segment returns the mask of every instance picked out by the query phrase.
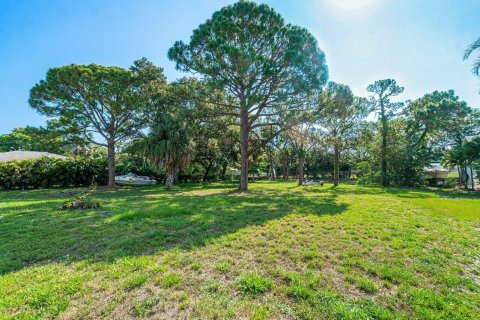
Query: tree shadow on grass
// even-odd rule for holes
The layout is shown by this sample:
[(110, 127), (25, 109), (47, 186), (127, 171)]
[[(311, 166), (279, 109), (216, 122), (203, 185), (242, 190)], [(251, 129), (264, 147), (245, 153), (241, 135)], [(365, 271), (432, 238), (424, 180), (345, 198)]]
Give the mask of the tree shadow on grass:
[(319, 216), (340, 214), (347, 209), (347, 205), (337, 202), (335, 194), (326, 193), (317, 197), (310, 197), (298, 192), (288, 192), (284, 189), (278, 190), (254, 190), (247, 193), (239, 193), (234, 190), (214, 184), (200, 188), (196, 185), (181, 186), (175, 193), (166, 192), (160, 187), (133, 189), (125, 189), (115, 192), (100, 190), (93, 195), (105, 205), (100, 209), (81, 211), (60, 211), (61, 203), (65, 200), (47, 197), (52, 191), (36, 192), (34, 197), (26, 198), (16, 197), (19, 193), (1, 194), (2, 200), (15, 199), (10, 203), (4, 204), (7, 213), (0, 221), (0, 274), (16, 271), (29, 266), (54, 262), (67, 263), (82, 260), (88, 260), (94, 262), (110, 262), (122, 257), (157, 253), (176, 247), (187, 249), (205, 245), (208, 241), (250, 226), (262, 225), (290, 214), (311, 215)]

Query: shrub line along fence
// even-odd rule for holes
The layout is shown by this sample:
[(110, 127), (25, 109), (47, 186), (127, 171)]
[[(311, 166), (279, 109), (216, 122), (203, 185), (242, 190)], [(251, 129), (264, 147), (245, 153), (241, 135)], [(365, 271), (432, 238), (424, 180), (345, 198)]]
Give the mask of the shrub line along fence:
[[(24, 189), (33, 188), (74, 187), (97, 185), (106, 185), (108, 180), (107, 158), (71, 158), (63, 160), (45, 157), (38, 159), (18, 161), (13, 161), (0, 163), (0, 189)], [(150, 167), (137, 166), (131, 163), (119, 161), (116, 166), (116, 170), (118, 174), (122, 174), (130, 172), (140, 175), (146, 175), (156, 179), (161, 182), (164, 178), (164, 172)]]

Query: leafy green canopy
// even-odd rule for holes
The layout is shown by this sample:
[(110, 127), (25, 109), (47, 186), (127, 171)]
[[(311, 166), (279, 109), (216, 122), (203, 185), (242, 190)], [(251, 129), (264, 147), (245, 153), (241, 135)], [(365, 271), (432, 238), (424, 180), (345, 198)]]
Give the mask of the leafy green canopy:
[(451, 149), (447, 151), (445, 156), (442, 160), (443, 164), (449, 167), (456, 167), (454, 166), (463, 167), (467, 166), (470, 164), (480, 161), (480, 137), (476, 137), (471, 140), (455, 146)]
[(137, 133), (148, 120), (147, 112), (150, 105), (146, 99), (143, 88), (144, 83), (137, 73), (117, 67), (107, 67), (95, 64), (85, 65), (73, 65), (51, 68), (47, 73), (45, 80), (42, 80), (31, 89), (29, 102), (32, 108), (44, 115), (58, 118), (68, 126), (76, 126), (82, 128), (86, 136), (90, 138), (91, 142), (101, 145), (106, 145), (104, 142), (92, 139), (92, 133), (97, 133), (107, 141), (118, 142)]
[(332, 140), (332, 142), (341, 142), (337, 139), (344, 139), (347, 132), (349, 130), (360, 121), (367, 116), (370, 111), (370, 105), (365, 98), (356, 98), (348, 85), (339, 84), (330, 81), (327, 86), (320, 95), (319, 102), (319, 116), (320, 124), (327, 135), (328, 140)]
[(150, 160), (157, 166), (162, 168), (166, 168), (171, 172), (175, 166), (183, 167), (189, 160), (189, 153), (191, 144), (188, 129), (186, 126), (184, 121), (170, 114), (165, 114), (164, 116), (158, 117), (152, 127), (150, 132), (145, 141), (145, 147), (146, 153)]
[(65, 153), (72, 145), (83, 145), (83, 142), (77, 137), (57, 128), (57, 124), (53, 121), (49, 121), (46, 127), (37, 127), (27, 126), (23, 128), (16, 128), (11, 131), (11, 133), (0, 135), (0, 152), (4, 152), (20, 150), (27, 151), (40, 151), (60, 154)]
[[(471, 56), (473, 52), (477, 52), (480, 51), (480, 38), (479, 38), (471, 44), (466, 50), (464, 54), (464, 60), (466, 60)], [(474, 61), (474, 62), (472, 66), (472, 73), (477, 76), (480, 76), (480, 56), (478, 56)]]
[(321, 93), (319, 99), (319, 121), (323, 134), (325, 143), (333, 149), (334, 157), (334, 177), (336, 186), (339, 182), (339, 172), (341, 160), (341, 153), (350, 146), (352, 142), (356, 143), (355, 138), (358, 133), (355, 129), (368, 114), (370, 111), (368, 100), (364, 98), (356, 98), (348, 85), (329, 82), (326, 88)]
[(375, 111), (379, 112), (379, 120), (381, 124), (382, 139), (381, 146), (381, 167), (382, 185), (387, 187), (390, 183), (387, 172), (388, 171), (387, 164), (388, 134), (389, 128), (389, 120), (395, 116), (395, 112), (403, 106), (403, 103), (394, 103), (390, 101), (391, 98), (400, 94), (403, 92), (404, 88), (397, 85), (396, 81), (393, 79), (386, 79), (382, 80), (378, 80), (368, 86), (367, 91), (372, 93), (371, 101)]
[(399, 86), (394, 79), (386, 79), (382, 80), (378, 80), (371, 84), (367, 87), (367, 91), (373, 94), (372, 103), (380, 114), (380, 115), (385, 121), (395, 116), (395, 112), (403, 106), (403, 103), (395, 103), (391, 102), (391, 98), (400, 94), (404, 91), (404, 87)]
[(212, 17), (194, 31), (189, 43), (178, 41), (169, 51), (169, 58), (176, 62), (177, 69), (199, 74), (209, 85), (225, 91), (227, 95), (220, 99), (208, 98), (210, 102), (217, 107), (215, 111), (216, 115), (234, 117), (239, 126), (241, 165), (240, 189), (244, 190), (248, 189), (248, 158), (259, 146), (250, 149), (250, 134), (264, 126), (275, 126), (276, 130), (269, 139), (276, 137), (285, 125), (309, 104), (312, 92), (319, 89), (326, 81), (328, 76), (324, 53), (318, 48), (316, 40), (306, 29), (286, 24), (279, 14), (266, 5), (258, 5), (253, 2), (241, 1), (215, 12)]
[(408, 123), (406, 129), (406, 133), (414, 148), (425, 142), (432, 144), (442, 145), (455, 143), (461, 143), (465, 135), (474, 134), (476, 124), (473, 110), (468, 106), (466, 102), (460, 100), (453, 90), (447, 91), (437, 91), (427, 94), (411, 103), (405, 108), (404, 113)]
[(277, 104), (293, 96), (303, 95), (325, 83), (327, 76), (324, 53), (318, 48), (316, 40), (306, 29), (286, 24), (280, 15), (266, 5), (258, 5), (252, 2), (241, 1), (215, 12), (212, 17), (194, 31), (189, 44), (178, 41), (169, 51), (169, 57), (177, 63), (177, 69), (196, 72), (212, 82), (228, 89), (232, 94), (240, 99), (245, 99), (248, 106), (263, 104)]

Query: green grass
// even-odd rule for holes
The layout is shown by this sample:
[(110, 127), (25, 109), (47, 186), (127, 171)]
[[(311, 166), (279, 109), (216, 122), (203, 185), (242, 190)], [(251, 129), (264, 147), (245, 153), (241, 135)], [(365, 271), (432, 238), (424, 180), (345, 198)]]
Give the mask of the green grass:
[(182, 281), (182, 276), (175, 272), (169, 272), (158, 277), (156, 282), (167, 288), (171, 288), (180, 285)]
[(135, 316), (136, 315), (141, 317), (153, 312), (153, 310), (157, 304), (158, 304), (159, 300), (158, 298), (148, 298), (135, 304), (134, 309)]
[(260, 295), (267, 292), (271, 290), (272, 286), (272, 282), (270, 279), (263, 277), (257, 273), (247, 273), (240, 278), (239, 283), (240, 290), (243, 294), (255, 296)]
[[(115, 192), (97, 188), (92, 195), (103, 205), (98, 209), (67, 211), (60, 210), (69, 194), (60, 190), (0, 191), (0, 319), (79, 318), (108, 318), (119, 319), (141, 317), (163, 318), (226, 319), (242, 318), (261, 319), (476, 319), (480, 313), (480, 198), (477, 193), (447, 190), (386, 189), (351, 185), (298, 187), (294, 182), (255, 182), (248, 193), (235, 192), (236, 184), (181, 185), (168, 193), (159, 186), (140, 188), (123, 188)], [(86, 189), (68, 189), (81, 195)]]
[(127, 290), (132, 290), (145, 284), (148, 278), (148, 275), (144, 274), (134, 274), (126, 279), (126, 280), (123, 284), (123, 288)]

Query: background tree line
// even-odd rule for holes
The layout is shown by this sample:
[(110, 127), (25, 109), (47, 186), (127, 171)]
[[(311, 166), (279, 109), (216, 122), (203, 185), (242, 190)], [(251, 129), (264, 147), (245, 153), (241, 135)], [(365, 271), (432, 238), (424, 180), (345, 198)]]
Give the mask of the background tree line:
[[(337, 185), (343, 179), (357, 179), (361, 182), (413, 186), (424, 183), (423, 169), (435, 161), (443, 161), (447, 166), (462, 166), (478, 164), (478, 138), (468, 138), (479, 134), (480, 113), (459, 99), (453, 91), (435, 91), (413, 101), (397, 101), (404, 89), (392, 79), (377, 80), (366, 88), (367, 98), (355, 96), (348, 85), (329, 81), (325, 55), (312, 35), (304, 28), (288, 24), (269, 6), (246, 1), (241, 1), (215, 12), (211, 18), (194, 30), (189, 42), (177, 41), (167, 53), (178, 69), (192, 74), (168, 84), (162, 68), (144, 58), (135, 61), (129, 69), (96, 65), (71, 65), (49, 69), (45, 78), (31, 89), (29, 102), (32, 108), (52, 119), (44, 128), (20, 128), (0, 137), (2, 150), (33, 150), (85, 156), (99, 148), (105, 151), (108, 162), (108, 186), (113, 187), (118, 153), (142, 164), (164, 170), (167, 188), (182, 180), (218, 180), (238, 176), (241, 190), (247, 190), (249, 178), (288, 179), (295, 177), (301, 186), (305, 179), (331, 179)], [(465, 59), (478, 49), (477, 40), (466, 52)], [(473, 71), (478, 74), (478, 63)]]

